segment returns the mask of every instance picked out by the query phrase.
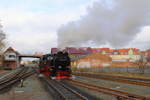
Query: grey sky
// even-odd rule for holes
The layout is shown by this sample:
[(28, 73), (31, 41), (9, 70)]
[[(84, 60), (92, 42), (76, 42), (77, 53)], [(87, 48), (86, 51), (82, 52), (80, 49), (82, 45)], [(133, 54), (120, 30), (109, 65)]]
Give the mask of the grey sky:
[[(1, 1), (0, 6), (0, 20), (4, 27), (3, 29), (7, 34), (7, 38), (8, 46), (11, 46), (23, 53), (33, 53), (37, 51), (38, 52), (50, 52), (50, 48), (53, 47), (57, 47), (58, 43), (57, 42), (57, 32), (59, 28), (63, 25), (65, 25), (70, 22), (80, 20), (82, 15), (83, 16), (87, 14), (87, 7), (91, 6), (93, 2), (97, 1), (112, 1), (110, 0), (12, 0), (14, 1), (6, 0), (0, 0)], [(150, 27), (145, 27), (142, 32), (138, 33), (138, 34), (134, 40), (129, 43), (126, 47), (131, 47), (144, 48), (148, 48), (150, 41), (147, 37), (150, 37)], [(105, 47), (102, 45), (96, 45), (99, 47)], [(91, 46), (86, 44), (82, 46)], [(113, 2), (109, 2), (109, 5), (113, 4), (111, 3)]]

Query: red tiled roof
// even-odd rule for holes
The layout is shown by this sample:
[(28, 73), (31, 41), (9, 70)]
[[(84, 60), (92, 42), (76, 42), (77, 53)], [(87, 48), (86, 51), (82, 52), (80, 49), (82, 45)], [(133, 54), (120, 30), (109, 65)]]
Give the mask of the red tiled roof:
[(119, 52), (128, 52), (130, 50), (128, 49), (118, 49)]
[(102, 50), (109, 50), (111, 48), (99, 48)]
[(51, 48), (51, 53), (53, 54), (58, 52), (58, 48)]
[(68, 53), (75, 54), (83, 54), (92, 53), (92, 49), (89, 47), (84, 47), (78, 48), (72, 47), (68, 47), (64, 50), (68, 52)]
[(97, 53), (101, 51), (100, 48), (92, 48), (92, 52), (95, 53)]
[(16, 51), (11, 47), (10, 47), (5, 51)]
[(101, 51), (104, 51), (109, 52), (110, 49), (108, 48), (100, 48)]
[(109, 53), (113, 53), (115, 51), (119, 51), (115, 49), (111, 49), (110, 48)]
[(6, 49), (4, 53), (5, 53), (9, 51), (16, 52), (14, 53), (19, 54), (19, 52), (18, 52), (11, 47), (7, 48), (9, 49)]

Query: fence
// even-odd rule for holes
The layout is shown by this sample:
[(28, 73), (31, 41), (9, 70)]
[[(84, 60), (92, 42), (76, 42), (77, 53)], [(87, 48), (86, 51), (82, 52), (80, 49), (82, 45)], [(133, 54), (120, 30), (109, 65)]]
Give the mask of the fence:
[(127, 73), (140, 73), (145, 74), (143, 73), (148, 74), (150, 74), (150, 66), (146, 66), (148, 67), (139, 68), (139, 67), (130, 68), (132, 67), (127, 67), (121, 68), (117, 67), (113, 68), (115, 67), (110, 67), (96, 68), (84, 68), (72, 69), (76, 71), (87, 72), (112, 72)]

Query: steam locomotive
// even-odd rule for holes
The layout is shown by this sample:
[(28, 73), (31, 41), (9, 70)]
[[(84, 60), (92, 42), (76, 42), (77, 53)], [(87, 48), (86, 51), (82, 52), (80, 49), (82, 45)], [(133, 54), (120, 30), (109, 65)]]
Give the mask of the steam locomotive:
[(71, 73), (70, 62), (70, 58), (67, 52), (65, 52), (59, 51), (58, 53), (54, 54), (49, 54), (43, 55), (41, 59), (40, 60), (40, 66), (39, 64), (40, 68), (40, 73), (44, 74), (44, 75), (53, 79), (70, 79), (71, 77)]

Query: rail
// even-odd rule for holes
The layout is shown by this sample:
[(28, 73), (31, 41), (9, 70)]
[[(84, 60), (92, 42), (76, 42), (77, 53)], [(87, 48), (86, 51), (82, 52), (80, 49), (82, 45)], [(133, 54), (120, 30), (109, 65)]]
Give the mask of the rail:
[(70, 82), (70, 83), (78, 86), (87, 88), (91, 90), (92, 90), (106, 94), (114, 96), (119, 100), (125, 99), (126, 100), (150, 100), (150, 98), (143, 96), (139, 95), (126, 92), (113, 89), (107, 87), (99, 86), (91, 84), (78, 81), (72, 80), (67, 81)]
[(23, 79), (35, 73), (27, 68), (23, 68), (19, 70), (12, 74), (7, 75), (7, 76), (2, 78), (0, 81), (0, 91), (1, 91), (8, 88), (12, 86), (16, 83), (22, 79)]
[(100, 79), (114, 81), (118, 82), (131, 84), (145, 86), (150, 87), (150, 79), (136, 78), (127, 77), (119, 76), (113, 76), (100, 74), (86, 73), (73, 73), (74, 75), (87, 77), (91, 78)]
[(88, 98), (87, 98), (76, 91), (72, 89), (60, 81), (53, 80), (47, 79), (45, 79), (45, 80), (50, 87), (54, 89), (52, 90), (54, 90), (59, 94), (62, 99), (60, 100), (88, 100)]

